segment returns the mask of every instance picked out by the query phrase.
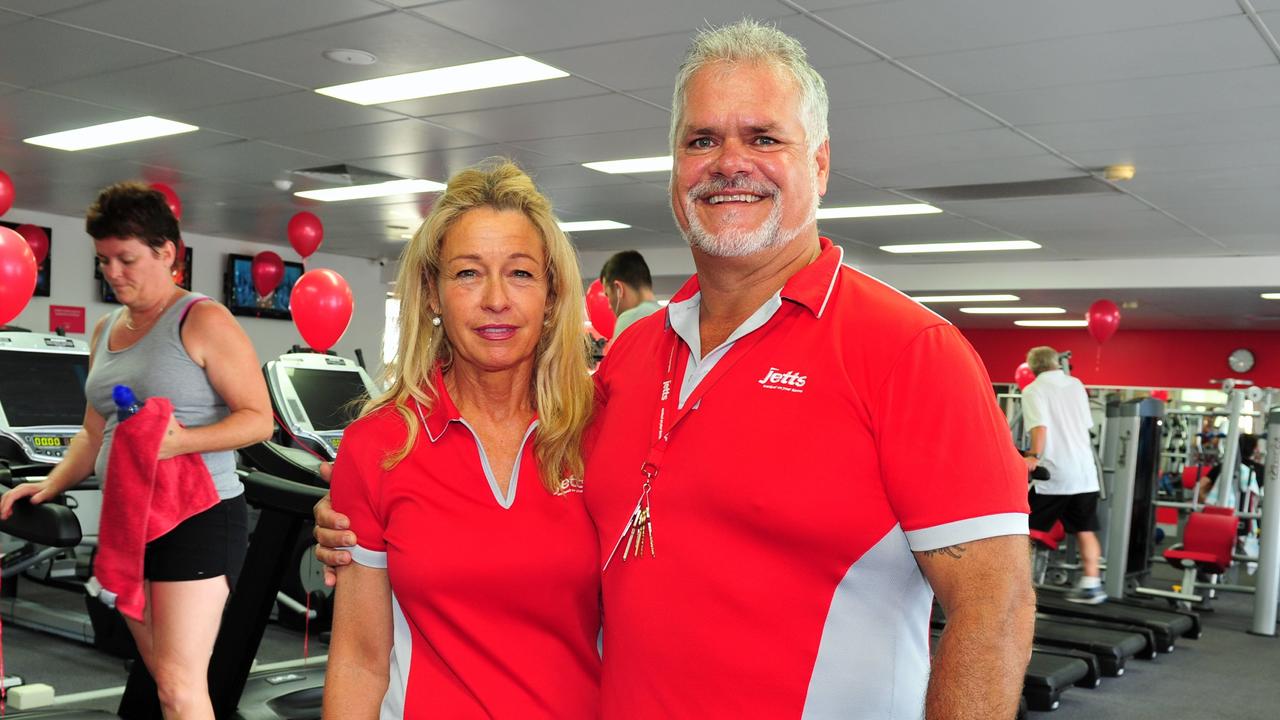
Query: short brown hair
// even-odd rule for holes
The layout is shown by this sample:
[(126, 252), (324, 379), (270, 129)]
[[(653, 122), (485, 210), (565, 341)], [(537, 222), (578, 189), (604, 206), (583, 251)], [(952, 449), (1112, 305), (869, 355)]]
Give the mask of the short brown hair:
[(178, 222), (169, 207), (163, 194), (143, 182), (127, 181), (111, 185), (103, 189), (86, 213), (86, 231), (95, 241), (107, 238), (135, 238), (147, 245), (157, 254), (167, 241), (173, 243), (175, 251), (173, 270), (182, 270), (183, 260), (182, 241)]

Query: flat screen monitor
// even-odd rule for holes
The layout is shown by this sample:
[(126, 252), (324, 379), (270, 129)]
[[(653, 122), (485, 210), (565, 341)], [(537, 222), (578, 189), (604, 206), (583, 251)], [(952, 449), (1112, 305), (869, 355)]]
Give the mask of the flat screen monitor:
[(9, 351), (0, 351), (0, 403), (11, 427), (58, 426), (78, 426), (83, 423), (86, 403), (84, 387), (88, 371), (88, 354)]
[(291, 320), (290, 304), (292, 288), (304, 271), (301, 263), (284, 261), (284, 276), (277, 288), (264, 298), (259, 296), (253, 282), (252, 275), (253, 256), (230, 254), (224, 280), (224, 291), (225, 305), (232, 314), (252, 317)]
[(290, 367), (285, 370), (314, 430), (318, 432), (341, 431), (358, 416), (362, 402), (351, 403), (367, 397), (366, 385), (359, 372), (351, 370), (328, 370)]

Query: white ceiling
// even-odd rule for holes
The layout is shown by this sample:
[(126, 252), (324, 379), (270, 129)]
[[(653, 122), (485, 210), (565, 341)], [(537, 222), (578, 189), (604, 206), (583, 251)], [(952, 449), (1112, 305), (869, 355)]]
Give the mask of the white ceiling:
[[(827, 205), (904, 202), (915, 188), (1084, 177), (1114, 163), (1135, 163), (1137, 177), (1099, 194), (940, 202), (942, 215), (824, 222), (821, 230), (845, 247), (847, 261), (891, 278), (896, 268), (941, 267), (928, 291), (974, 285), (986, 262), (1035, 261), (1023, 297), (1079, 310), (1102, 294), (1140, 302), (1132, 317), (1153, 327), (1280, 327), (1280, 305), (1258, 300), (1256, 280), (1224, 276), (1216, 287), (1135, 290), (1061, 287), (1049, 280), (1068, 261), (1106, 261), (1120, 267), (1188, 259), (1280, 255), (1280, 49), (1267, 26), (1280, 28), (1280, 0), (867, 1), (811, 0), (245, 0), (0, 0), (0, 165), (16, 182), (18, 208), (79, 216), (101, 185), (127, 177), (170, 183), (183, 198), (185, 230), (282, 244), (287, 217), (303, 208), (319, 213), (326, 226), (325, 250), (363, 257), (397, 256), (403, 227), (416, 225), (431, 202), (431, 195), (314, 205), (273, 187), (292, 170), (336, 163), (437, 180), (490, 155), (513, 156), (534, 174), (564, 220), (613, 219), (634, 228), (575, 237), (590, 272), (601, 254), (629, 247), (660, 254), (683, 246), (666, 206), (666, 175), (608, 176), (580, 167), (581, 162), (666, 154), (671, 80), (693, 29), (749, 15), (772, 21), (804, 42), (830, 87), (833, 170)], [(523, 53), (572, 73), (565, 79), (369, 107), (357, 106), (310, 92), (316, 87)], [(150, 113), (198, 125), (197, 133), (71, 154), (23, 144), (21, 138)], [(881, 244), (1004, 238), (1035, 239), (1042, 251), (956, 256), (887, 256)], [(380, 58), (372, 67), (334, 64), (320, 54), (335, 47), (363, 49)], [(658, 272), (677, 276), (692, 269), (687, 260), (664, 263)], [(965, 326), (988, 323), (947, 313)]]

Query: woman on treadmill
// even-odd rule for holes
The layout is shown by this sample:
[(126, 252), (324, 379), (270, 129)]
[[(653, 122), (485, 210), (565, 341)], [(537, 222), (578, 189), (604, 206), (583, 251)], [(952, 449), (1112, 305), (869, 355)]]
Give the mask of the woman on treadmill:
[[(128, 182), (105, 188), (87, 212), (86, 231), (93, 238), (98, 266), (122, 307), (101, 319), (93, 331), (84, 423), (62, 460), (43, 481), (20, 486), (0, 497), (0, 517), (8, 517), (16, 500), (29, 496), (33, 503), (48, 501), (94, 473), (111, 483), (108, 466), (118, 422), (112, 387), (127, 384), (140, 400), (160, 396), (172, 402), (173, 414), (160, 442), (157, 460), (197, 453), (212, 480), (217, 499), (212, 508), (194, 513), (166, 534), (145, 545), (143, 564), (145, 612), (142, 622), (125, 617), (142, 658), (155, 681), (165, 718), (214, 719), (207, 686), (209, 660), (225, 603), (241, 569), (247, 544), (247, 510), (235, 468), (234, 450), (267, 439), (272, 430), (270, 404), (256, 354), (246, 334), (225, 308), (201, 294), (185, 291), (172, 279), (181, 269), (179, 224), (160, 193), (143, 184)], [(139, 508), (103, 507), (102, 525), (139, 515)]]
[(515, 164), (501, 162), (457, 173), (403, 253), (396, 289), (401, 301), (398, 359), (389, 369), (390, 390), (369, 402), (360, 418), (347, 428), (332, 474), (332, 507), (348, 517), (359, 544), (349, 547), (354, 563), (338, 569), (333, 627), (324, 697), (324, 717), (335, 720), (414, 717), (591, 718), (598, 714), (600, 612), (595, 533), (583, 503), (581, 438), (591, 411), (593, 391), (587, 368), (582, 285), (574, 252), (552, 214), (550, 203)]

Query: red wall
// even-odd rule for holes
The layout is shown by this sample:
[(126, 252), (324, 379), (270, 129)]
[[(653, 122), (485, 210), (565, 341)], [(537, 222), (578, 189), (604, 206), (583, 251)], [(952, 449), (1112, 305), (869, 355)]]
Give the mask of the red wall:
[[(1280, 387), (1280, 332), (1270, 331), (1128, 330), (1121, 329), (1101, 346), (1083, 329), (962, 329), (963, 333), (981, 356), (993, 382), (1012, 382), (1016, 367), (1025, 360), (1027, 350), (1038, 345), (1049, 345), (1060, 351), (1072, 350), (1072, 374), (1089, 385), (1134, 386), (1176, 388), (1196, 388), (1215, 387), (1212, 378), (1242, 377), (1264, 387)], [(1255, 366), (1249, 373), (1232, 373), (1226, 362), (1228, 355), (1236, 348), (1248, 348), (1255, 356)]]

